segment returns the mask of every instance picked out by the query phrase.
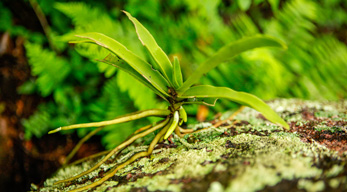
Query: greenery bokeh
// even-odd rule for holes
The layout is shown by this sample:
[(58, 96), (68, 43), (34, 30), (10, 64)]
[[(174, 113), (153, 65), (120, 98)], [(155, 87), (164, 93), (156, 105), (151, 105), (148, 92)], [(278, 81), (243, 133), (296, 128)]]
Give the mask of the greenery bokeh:
[[(203, 0), (197, 1), (185, 0), (181, 1), (175, 0), (166, 1), (150, 0), (124, 0), (76, 1), (32, 0), (23, 2), (29, 5), (38, 4), (43, 13), (40, 17), (45, 17), (49, 23), (44, 27), (47, 33), (34, 32), (23, 26), (14, 24), (11, 11), (4, 3), (0, 2), (0, 32), (7, 32), (12, 36), (21, 36), (25, 38), (25, 47), (33, 78), (18, 89), (19, 94), (38, 94), (49, 99), (38, 107), (34, 115), (23, 121), (26, 139), (33, 137), (40, 137), (56, 127), (72, 124), (112, 119), (118, 116), (139, 110), (167, 107), (152, 92), (127, 74), (113, 67), (96, 61), (108, 55), (105, 51), (94, 46), (74, 46), (67, 43), (74, 38), (74, 34), (84, 32), (101, 32), (119, 41), (141, 57), (150, 61), (150, 57), (138, 39), (132, 24), (120, 10), (126, 10), (139, 20), (151, 32), (158, 43), (171, 58), (178, 55), (185, 76), (189, 75), (197, 66), (221, 47), (231, 41), (261, 33), (279, 38), (287, 43), (289, 50), (282, 51), (267, 49), (258, 49), (247, 52), (235, 58), (227, 64), (222, 64), (204, 77), (201, 83), (229, 87), (236, 90), (252, 93), (263, 99), (268, 100), (280, 97), (325, 100), (337, 100), (347, 97), (347, 26), (347, 2), (343, 0), (288, 0), (284, 1), (276, 0)], [(145, 123), (153, 120), (146, 120), (110, 126), (104, 129), (100, 134), (107, 149), (118, 144), (128, 135)], [(232, 102), (220, 101), (214, 110), (221, 112), (236, 107)], [(81, 129), (76, 131), (81, 138), (91, 129)], [(196, 114), (198, 107), (187, 108), (190, 115)]]

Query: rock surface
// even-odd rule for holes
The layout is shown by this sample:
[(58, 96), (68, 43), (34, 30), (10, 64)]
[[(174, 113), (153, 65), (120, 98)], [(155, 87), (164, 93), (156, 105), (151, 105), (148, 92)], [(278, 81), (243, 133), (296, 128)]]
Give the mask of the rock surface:
[[(247, 107), (235, 117), (237, 121), (233, 122), (228, 121), (217, 128), (209, 128), (194, 134), (188, 135), (181, 139), (176, 136), (172, 138), (173, 144), (168, 142), (158, 145), (151, 157), (140, 159), (122, 169), (118, 173), (103, 184), (89, 191), (209, 191), (213, 192), (232, 191), (347, 191), (347, 101), (333, 102), (323, 102), (281, 99), (269, 102), (270, 106), (284, 118), (290, 124), (291, 130), (286, 130), (268, 122), (257, 112)], [(123, 151), (123, 156), (113, 161), (108, 161), (98, 169), (85, 176), (74, 181), (53, 186), (54, 182), (71, 177), (95, 164), (98, 160), (89, 160), (82, 163), (61, 169), (51, 178), (47, 179), (43, 187), (32, 191), (68, 191), (96, 181), (119, 162), (137, 151), (145, 150), (147, 146), (137, 146)], [(209, 127), (210, 123), (195, 125), (195, 127)]]

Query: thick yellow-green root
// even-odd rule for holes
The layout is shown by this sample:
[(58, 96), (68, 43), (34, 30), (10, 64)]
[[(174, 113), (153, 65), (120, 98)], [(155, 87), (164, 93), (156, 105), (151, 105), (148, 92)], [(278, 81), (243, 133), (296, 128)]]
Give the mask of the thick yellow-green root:
[(107, 150), (105, 151), (104, 151), (91, 155), (81, 159), (79, 159), (67, 165), (69, 166), (78, 164), (86, 161), (92, 159), (108, 154), (111, 150)]
[(185, 135), (180, 132), (180, 130), (181, 128), (178, 126), (176, 126), (175, 130), (175, 134), (179, 137), (181, 138)]
[(194, 132), (194, 129), (184, 129), (180, 127), (179, 128), (180, 132), (184, 134), (186, 134)]
[(63, 166), (65, 166), (77, 152), (80, 148), (84, 142), (85, 142), (97, 133), (103, 128), (101, 127), (98, 128), (89, 133), (78, 142), (78, 143), (74, 148), (69, 154), (66, 158), (63, 164)]
[(133, 162), (142, 157), (149, 156), (152, 152), (155, 146), (158, 142), (164, 135), (167, 131), (170, 125), (166, 125), (155, 137), (151, 143), (147, 151), (141, 152), (138, 153), (131, 157), (130, 159), (116, 167), (112, 170), (106, 173), (106, 175), (99, 180), (92, 183), (83, 187), (72, 190), (72, 192), (77, 192), (87, 190), (100, 185), (107, 180), (115, 175), (117, 171), (123, 168)]
[(83, 176), (95, 170), (96, 169), (109, 159), (112, 155), (116, 154), (120, 150), (128, 146), (133, 143), (137, 139), (145, 136), (152, 132), (153, 132), (167, 125), (169, 118), (166, 119), (155, 126), (147, 130), (132, 137), (121, 144), (114, 149), (105, 156), (104, 158), (91, 168), (86, 171), (79, 174), (75, 176), (64, 180), (58, 181), (54, 183), (55, 185), (57, 184), (66, 182), (74, 180)]
[(100, 127), (115, 124), (127, 122), (150, 116), (158, 116), (162, 117), (166, 116), (170, 114), (170, 110), (158, 109), (150, 109), (152, 110), (147, 110), (136, 112), (126, 115), (118, 117), (112, 120), (106, 121), (97, 122), (91, 123), (87, 123), (71, 125), (57, 128), (57, 129), (48, 132), (48, 134), (50, 134), (55, 133), (64, 130), (68, 130), (80, 128), (95, 127)]

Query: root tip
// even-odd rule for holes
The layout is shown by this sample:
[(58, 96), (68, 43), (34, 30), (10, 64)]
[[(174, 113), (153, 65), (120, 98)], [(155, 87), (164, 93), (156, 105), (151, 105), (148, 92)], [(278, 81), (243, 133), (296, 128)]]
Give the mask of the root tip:
[(51, 134), (61, 131), (62, 128), (60, 126), (59, 128), (49, 131), (48, 134)]

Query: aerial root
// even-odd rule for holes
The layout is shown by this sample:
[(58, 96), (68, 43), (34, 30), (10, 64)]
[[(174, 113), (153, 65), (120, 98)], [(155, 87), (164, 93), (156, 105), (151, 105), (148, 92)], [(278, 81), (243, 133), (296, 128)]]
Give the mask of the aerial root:
[[(167, 123), (164, 125), (164, 127), (155, 137), (149, 146), (149, 147), (147, 151), (137, 153), (134, 155), (129, 159), (123, 163), (118, 166), (114, 168), (110, 171), (106, 173), (106, 175), (99, 180), (96, 181), (91, 184), (72, 190), (72, 192), (77, 192), (87, 190), (100, 185), (107, 180), (115, 175), (117, 171), (128, 165), (133, 162), (142, 157), (148, 156), (151, 154), (152, 154), (154, 148), (157, 143), (159, 142), (160, 138), (164, 137), (165, 133), (166, 133), (170, 126), (170, 124), (167, 124), (168, 119), (159, 124)], [(162, 128), (163, 126), (159, 127)]]
[(70, 166), (78, 164), (82, 162), (96, 158), (107, 154), (112, 150), (107, 150), (105, 151), (104, 151), (88, 156), (84, 158), (79, 159), (67, 165), (64, 166)]
[[(108, 152), (108, 154), (100, 161), (91, 168), (73, 177), (63, 180), (55, 182), (54, 185), (74, 180), (86, 175), (95, 170), (99, 167), (114, 155), (119, 153), (126, 147), (132, 144), (136, 140), (145, 136), (159, 129), (162, 129), (155, 137), (151, 143), (147, 151), (138, 152), (131, 157), (126, 161), (122, 163), (118, 166), (112, 169), (104, 176), (99, 180), (83, 187), (71, 191), (83, 191), (100, 185), (111, 177), (115, 175), (117, 171), (128, 165), (133, 162), (142, 157), (148, 156), (152, 153), (154, 148), (157, 143), (162, 141), (167, 136), (169, 132), (175, 131), (176, 135), (181, 138), (185, 135), (191, 133), (195, 133), (205, 129), (195, 131), (194, 129), (184, 129), (177, 125), (172, 122), (174, 120), (169, 117), (169, 110), (147, 110), (120, 117), (113, 120), (94, 123), (90, 123), (73, 125), (59, 128), (50, 132), (53, 133), (62, 130), (66, 130), (87, 127), (103, 126), (113, 124), (121, 123), (145, 117), (150, 116), (162, 116), (166, 115), (168, 117), (166, 119), (160, 122), (155, 125), (148, 125), (141, 128), (135, 131), (128, 139), (112, 150)], [(87, 135), (81, 140), (67, 157), (64, 164), (66, 164), (73, 156), (84, 142), (94, 135), (102, 129), (102, 127), (99, 127)], [(244, 106), (242, 106), (227, 119), (219, 122), (212, 126), (217, 127), (229, 120), (232, 120), (237, 114), (243, 110)], [(105, 154), (107, 153), (103, 152), (89, 158), (94, 158)], [(78, 161), (73, 164), (79, 163)], [(174, 126), (174, 130), (172, 129)]]
[(184, 134), (193, 133), (194, 131), (194, 129), (184, 129), (180, 127), (179, 128), (180, 132)]
[(73, 177), (59, 181), (55, 182), (54, 185), (70, 181), (77, 179), (95, 170), (105, 162), (113, 155), (119, 152), (119, 151), (133, 143), (134, 141), (147, 135), (167, 125), (169, 118), (166, 118), (166, 119), (162, 121), (158, 124), (147, 130), (136, 135), (135, 135), (122, 143), (118, 146), (109, 152), (104, 158), (91, 168)]
[(64, 130), (68, 130), (80, 128), (96, 127), (100, 127), (115, 124), (127, 122), (131, 121), (150, 116), (158, 116), (162, 117), (167, 116), (170, 114), (170, 110), (156, 109), (150, 109), (152, 110), (147, 110), (136, 112), (126, 115), (118, 117), (112, 120), (98, 122), (88, 123), (78, 124), (60, 127), (56, 129), (52, 130), (48, 132), (50, 134), (58, 132)]
[[(191, 129), (184, 129), (177, 125), (173, 126), (173, 119), (169, 116), (170, 112), (169, 110), (163, 110), (156, 109), (152, 110), (149, 110), (138, 112), (123, 116), (117, 118), (109, 121), (105, 121), (94, 123), (90, 123), (73, 125), (59, 128), (50, 132), (53, 133), (62, 130), (77, 129), (75, 128), (89, 127), (105, 126), (107, 125), (121, 123), (130, 121), (149, 116), (168, 116), (165, 120), (159, 122), (155, 125), (148, 125), (141, 128), (135, 131), (128, 139), (112, 150), (108, 152), (106, 156), (91, 168), (73, 177), (64, 180), (58, 181), (54, 184), (62, 183), (74, 180), (86, 175), (95, 170), (99, 167), (114, 155), (117, 154), (119, 155), (121, 150), (130, 145), (136, 140), (145, 136), (159, 129), (161, 129), (159, 133), (155, 137), (146, 151), (139, 152), (130, 157), (129, 159), (115, 167), (109, 171), (100, 179), (90, 184), (74, 190), (75, 192), (87, 190), (102, 184), (102, 183), (110, 178), (115, 175), (117, 171), (130, 164), (138, 159), (142, 157), (148, 156), (152, 153), (154, 148), (157, 143), (162, 141), (166, 137), (168, 136), (168, 132), (175, 131), (176, 135), (181, 138), (186, 134), (195, 133), (206, 129), (206, 128), (197, 130)], [(77, 151), (83, 143), (103, 128), (99, 127), (99, 128), (88, 134), (86, 137), (82, 139), (68, 156), (65, 163), (67, 163)], [(214, 127), (218, 127), (229, 120), (232, 120), (239, 113), (243, 110), (244, 106), (241, 106), (238, 110), (231, 115), (228, 119), (218, 122), (212, 126)], [(94, 158), (106, 154), (105, 152), (101, 152), (103, 153), (94, 155), (89, 158)], [(73, 163), (75, 164), (81, 162), (78, 161)]]
[(181, 133), (180, 129), (183, 129), (181, 127), (177, 126), (175, 129), (175, 134), (179, 137), (181, 138), (185, 135)]

